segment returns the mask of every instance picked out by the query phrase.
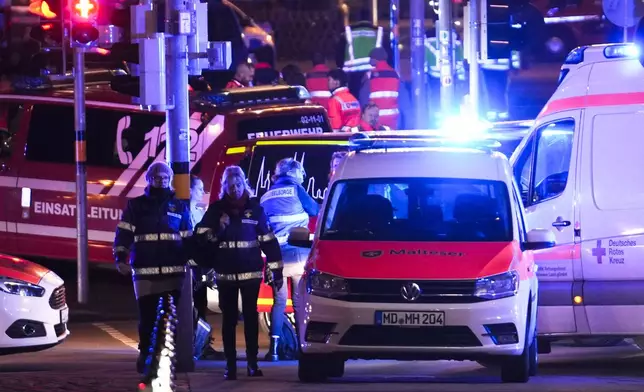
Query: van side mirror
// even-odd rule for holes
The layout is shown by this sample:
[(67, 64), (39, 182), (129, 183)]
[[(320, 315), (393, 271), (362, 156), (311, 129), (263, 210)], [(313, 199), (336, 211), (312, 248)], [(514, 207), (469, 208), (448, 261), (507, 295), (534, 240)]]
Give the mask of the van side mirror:
[(537, 250), (551, 248), (556, 245), (556, 237), (552, 231), (545, 229), (532, 229), (527, 234), (527, 240), (524, 245), (525, 249), (530, 250)]
[(311, 248), (313, 244), (312, 236), (309, 230), (305, 228), (298, 227), (291, 229), (288, 239), (288, 244), (292, 246), (304, 248)]

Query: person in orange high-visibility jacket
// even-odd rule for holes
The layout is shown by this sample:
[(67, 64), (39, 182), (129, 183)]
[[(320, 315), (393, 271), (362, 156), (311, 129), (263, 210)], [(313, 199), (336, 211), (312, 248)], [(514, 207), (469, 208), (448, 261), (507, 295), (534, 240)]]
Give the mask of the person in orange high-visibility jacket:
[(379, 118), (380, 123), (394, 129), (398, 129), (399, 109), (398, 99), (400, 88), (400, 81), (399, 76), (394, 69), (390, 67), (387, 61), (388, 56), (386, 51), (382, 48), (374, 48), (370, 53), (370, 59), (371, 63), (374, 67), (366, 76), (359, 94), (359, 98), (362, 108), (370, 102), (374, 102), (380, 109)]
[(250, 85), (251, 79), (251, 71), (250, 67), (248, 63), (240, 63), (236, 69), (235, 76), (227, 84), (225, 88), (227, 89), (247, 87)]
[(331, 94), (328, 88), (328, 74), (330, 70), (327, 66), (324, 56), (320, 53), (315, 53), (313, 57), (313, 68), (306, 75), (306, 87), (312, 98), (313, 103), (321, 105), (328, 111), (328, 105)]
[(392, 129), (387, 126), (382, 124), (379, 120), (379, 108), (374, 102), (370, 102), (365, 106), (363, 107), (362, 112), (361, 119), (359, 125), (352, 130), (352, 132), (380, 131), (388, 131)]
[(360, 104), (356, 98), (351, 94), (347, 86), (347, 75), (340, 69), (335, 69), (328, 72), (328, 87), (332, 94), (329, 104), (328, 115), (332, 129), (336, 132), (350, 132), (352, 128), (359, 125), (361, 112), (360, 108)]

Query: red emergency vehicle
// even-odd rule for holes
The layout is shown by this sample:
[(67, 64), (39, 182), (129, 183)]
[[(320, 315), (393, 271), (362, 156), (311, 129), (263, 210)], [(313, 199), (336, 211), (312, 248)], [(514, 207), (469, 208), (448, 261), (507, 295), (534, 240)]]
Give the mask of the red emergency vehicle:
[[(76, 258), (76, 219), (73, 84), (70, 78), (28, 80), (21, 91), (10, 87), (0, 92), (0, 201), (0, 251), (9, 254), (72, 260)], [(151, 162), (165, 160), (165, 113), (142, 111), (131, 96), (114, 91), (110, 86), (113, 75), (110, 71), (88, 71), (86, 96), (89, 262), (113, 263), (112, 244), (116, 225), (128, 199), (141, 195), (146, 185), (144, 174)], [(208, 192), (215, 175), (222, 149), (233, 141), (293, 134), (330, 132), (328, 118), (322, 107), (305, 103), (310, 97), (303, 87), (269, 86), (193, 94), (191, 108), (191, 173), (202, 178)]]
[[(241, 141), (228, 144), (221, 151), (220, 163), (216, 170), (211, 187), (211, 201), (216, 200), (220, 189), (220, 179), (225, 168), (230, 165), (240, 165), (248, 177), (249, 184), (257, 197), (261, 197), (270, 187), (272, 174), (278, 161), (284, 158), (291, 157), (301, 162), (307, 174), (303, 186), (312, 197), (321, 204), (327, 192), (331, 159), (335, 151), (349, 151), (352, 133), (332, 133), (328, 134), (300, 135)], [(490, 136), (501, 143), (497, 149), (509, 157), (520, 142), (532, 122), (506, 122), (495, 124), (489, 131)], [(258, 309), (260, 313), (260, 326), (268, 333), (270, 323), (270, 313), (273, 302), (272, 289), (267, 285), (262, 285), (258, 301)], [(219, 313), (217, 292), (211, 290), (208, 295), (208, 308)], [(309, 230), (314, 231), (317, 218), (310, 218)], [(427, 136), (442, 135), (441, 131), (428, 131)], [(292, 313), (292, 303), (289, 296), (287, 312)]]

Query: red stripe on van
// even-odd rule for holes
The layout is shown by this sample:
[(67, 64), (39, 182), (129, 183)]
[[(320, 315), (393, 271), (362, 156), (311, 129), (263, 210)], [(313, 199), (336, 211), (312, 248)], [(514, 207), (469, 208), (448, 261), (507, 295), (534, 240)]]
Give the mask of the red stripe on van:
[(600, 94), (572, 97), (555, 100), (547, 103), (539, 114), (538, 118), (561, 111), (590, 107), (613, 106), (625, 105), (644, 104), (644, 92), (635, 92), (631, 93), (622, 93)]

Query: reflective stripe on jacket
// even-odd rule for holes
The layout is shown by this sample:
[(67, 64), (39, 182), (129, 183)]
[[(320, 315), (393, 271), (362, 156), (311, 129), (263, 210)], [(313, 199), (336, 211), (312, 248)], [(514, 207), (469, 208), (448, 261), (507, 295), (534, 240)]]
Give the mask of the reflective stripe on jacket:
[(117, 225), (113, 249), (115, 260), (119, 262), (129, 262), (133, 269), (133, 279), (153, 279), (166, 277), (172, 275), (182, 275), (189, 256), (184, 240), (192, 235), (192, 228), (188, 203), (176, 198), (174, 193), (169, 189), (153, 189), (147, 188), (144, 195), (129, 200), (121, 219)]
[(281, 246), (287, 245), (288, 237), (291, 229), (299, 227), (307, 228), (309, 223), (309, 217), (318, 215), (319, 209), (318, 205), (300, 184), (298, 184), (289, 177), (282, 177), (277, 179), (270, 189), (262, 197), (260, 203), (267, 215), (269, 224)]
[(370, 89), (369, 100), (374, 102), (379, 107), (379, 120), (381, 124), (393, 128), (397, 128), (399, 114), (398, 107), (398, 98), (400, 82), (399, 77), (395, 70), (388, 65), (386, 61), (381, 61), (376, 64), (375, 68), (371, 73), (369, 81), (370, 85)]
[(347, 46), (345, 52), (345, 60), (343, 70), (346, 72), (353, 72), (367, 70), (374, 68), (370, 64), (370, 56), (371, 49), (382, 47), (383, 31), (383, 27), (357, 27), (353, 29), (349, 26), (345, 26), (345, 38), (347, 42)]
[(358, 101), (349, 91), (347, 87), (341, 87), (332, 92), (332, 97), (329, 101), (329, 107), (328, 114), (332, 129), (335, 131), (339, 131), (347, 127), (353, 127), (359, 124), (361, 113), (360, 105)]
[(311, 71), (306, 74), (306, 87), (310, 94), (312, 102), (321, 105), (328, 111), (328, 103), (331, 96), (328, 85), (328, 74), (330, 70), (325, 64), (318, 64)]
[[(281, 273), (282, 264), (280, 247), (275, 236), (268, 226), (266, 214), (256, 198), (248, 198), (243, 205), (237, 205), (226, 198), (216, 201), (210, 205), (201, 222), (197, 225), (194, 235), (195, 242), (202, 253), (198, 259), (208, 261), (204, 267), (214, 268), (218, 278), (224, 280), (241, 280), (261, 278), (265, 265), (262, 255), (262, 251), (266, 256), (266, 266), (273, 267)], [(223, 214), (229, 215), (230, 223), (226, 228), (220, 228), (220, 219)]]

